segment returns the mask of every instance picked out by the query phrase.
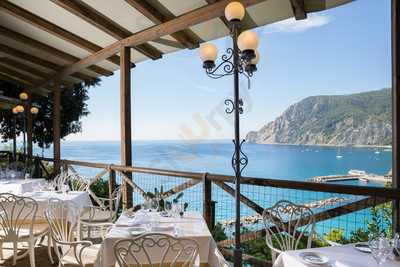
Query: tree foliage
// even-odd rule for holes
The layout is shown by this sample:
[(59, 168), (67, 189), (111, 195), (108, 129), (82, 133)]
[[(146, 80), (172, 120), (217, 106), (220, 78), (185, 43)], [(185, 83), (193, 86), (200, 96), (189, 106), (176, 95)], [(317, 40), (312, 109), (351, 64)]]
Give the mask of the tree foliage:
[[(61, 93), (60, 135), (62, 139), (70, 134), (80, 132), (81, 130), (81, 118), (90, 114), (87, 107), (88, 93), (88, 89), (99, 84), (100, 79), (94, 79), (93, 81), (75, 84), (70, 88), (64, 88)], [(33, 140), (40, 148), (46, 148), (50, 146), (53, 141), (53, 96), (51, 94), (47, 97), (32, 95), (32, 104), (39, 108), (39, 113), (34, 117), (33, 124)], [(0, 134), (3, 142), (13, 138), (13, 116), (11, 109), (1, 109), (0, 120)], [(0, 86), (4, 96), (18, 98), (20, 92), (24, 90), (22, 87), (2, 81), (0, 81)], [(22, 118), (17, 118), (16, 123), (16, 132), (18, 136), (23, 130), (23, 122)]]

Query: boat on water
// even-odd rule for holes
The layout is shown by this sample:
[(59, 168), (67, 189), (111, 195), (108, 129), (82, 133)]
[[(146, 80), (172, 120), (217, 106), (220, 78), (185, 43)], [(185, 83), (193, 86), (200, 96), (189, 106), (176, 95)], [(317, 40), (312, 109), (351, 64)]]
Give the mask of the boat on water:
[(336, 158), (339, 159), (340, 159), (344, 157), (341, 155), (336, 155)]
[(367, 173), (365, 171), (361, 170), (352, 169), (348, 171), (348, 174), (351, 175), (360, 176), (367, 175)]
[(370, 181), (368, 179), (364, 177), (360, 177), (359, 180), (362, 182), (368, 183)]
[(377, 154), (380, 154), (380, 151), (376, 151), (373, 153)]

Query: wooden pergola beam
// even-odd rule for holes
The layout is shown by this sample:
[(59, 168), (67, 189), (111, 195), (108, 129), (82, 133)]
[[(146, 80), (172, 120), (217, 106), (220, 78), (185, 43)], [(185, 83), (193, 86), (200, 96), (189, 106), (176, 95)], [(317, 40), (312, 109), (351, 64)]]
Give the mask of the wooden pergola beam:
[[(103, 48), (99, 46), (78, 36), (73, 33), (66, 30), (36, 15), (22, 8), (7, 1), (0, 1), (0, 9), (11, 15), (24, 21), (27, 23), (39, 28), (62, 39), (83, 49), (92, 53), (103, 50), (101, 49)], [(119, 66), (119, 57), (113, 54), (107, 57), (109, 61)]]
[(31, 74), (40, 78), (45, 78), (49, 76), (49, 74), (41, 71), (36, 68), (30, 66), (22, 63), (16, 60), (7, 57), (4, 57), (0, 58), (0, 65), (5, 65), (10, 67), (14, 67), (18, 69)]
[[(50, 0), (54, 3), (99, 29), (105, 32), (118, 40), (125, 38), (133, 34), (132, 33), (118, 24), (87, 4), (80, 0)], [(141, 53), (154, 60), (162, 57), (162, 52), (153, 46), (147, 43), (143, 43), (133, 48)]]
[(7, 67), (2, 65), (0, 65), (0, 73), (2, 73), (6, 75), (8, 75), (15, 78), (15, 79), (20, 80), (28, 84), (33, 85), (38, 82), (38, 80), (32, 77), (30, 77), (13, 69)]
[[(221, 0), (221, 1), (202, 7), (184, 14), (162, 24), (156, 25), (140, 32), (136, 33), (129, 37), (116, 42), (89, 56), (65, 68), (51, 78), (38, 84), (37, 87), (42, 87), (55, 80), (62, 80), (62, 78), (105, 59), (119, 52), (121, 47), (131, 47), (168, 35), (209, 20), (222, 16), (226, 5), (231, 2), (229, 0)], [(242, 0), (241, 3), (245, 6), (251, 6), (269, 0)]]
[(303, 20), (307, 18), (307, 13), (306, 13), (304, 0), (290, 0), (290, 1), (295, 19), (298, 20)]
[[(20, 59), (25, 60), (40, 66), (44, 67), (53, 71), (58, 71), (60, 70), (64, 67), (47, 60), (37, 57), (16, 49), (2, 44), (0, 44), (0, 52), (2, 52), (6, 54)], [(95, 78), (87, 75), (77, 72), (70, 75), (81, 80), (88, 81), (89, 81)]]
[[(157, 7), (153, 5), (149, 2), (140, 0), (125, 0), (127, 3), (137, 10), (143, 15), (156, 24), (161, 24), (165, 22), (175, 18), (175, 16), (165, 8), (161, 11), (161, 6), (157, 8)], [(181, 30), (183, 31), (176, 32), (171, 34), (172, 37), (184, 46), (190, 49), (197, 48), (202, 41), (196, 34), (189, 30)]]
[[(48, 45), (26, 36), (17, 32), (11, 30), (0, 25), (0, 35), (1, 35), (28, 46), (40, 51), (46, 53), (53, 55), (70, 63), (78, 62), (81, 59), (57, 49), (53, 47)], [(88, 69), (101, 75), (108, 76), (113, 75), (113, 72), (98, 66), (93, 65), (88, 67)]]

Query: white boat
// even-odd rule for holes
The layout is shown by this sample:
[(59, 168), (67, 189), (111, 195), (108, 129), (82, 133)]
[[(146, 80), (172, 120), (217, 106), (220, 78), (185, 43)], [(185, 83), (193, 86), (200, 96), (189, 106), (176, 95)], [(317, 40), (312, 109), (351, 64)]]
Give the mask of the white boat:
[(363, 175), (367, 175), (367, 174), (366, 172), (362, 170), (358, 170), (352, 169), (353, 170), (349, 170), (348, 173), (350, 175), (360, 176)]
[(376, 151), (373, 153), (377, 154), (380, 154), (380, 151)]
[(370, 181), (368, 179), (364, 177), (360, 177), (359, 180), (363, 182), (367, 183)]
[(339, 159), (343, 158), (343, 156), (341, 155), (337, 155), (336, 158)]

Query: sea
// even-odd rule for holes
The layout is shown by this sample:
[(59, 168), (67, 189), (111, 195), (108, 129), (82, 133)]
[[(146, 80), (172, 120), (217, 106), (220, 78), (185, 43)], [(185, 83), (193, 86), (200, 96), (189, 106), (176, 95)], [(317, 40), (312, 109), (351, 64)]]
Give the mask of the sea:
[[(386, 175), (391, 169), (392, 152), (390, 148), (369, 148), (288, 145), (279, 145), (244, 143), (243, 152), (248, 156), (249, 162), (242, 175), (253, 177), (305, 181), (311, 177), (328, 175), (347, 174), (349, 170), (356, 169), (379, 175)], [(215, 141), (135, 141), (132, 148), (134, 166), (175, 170), (214, 173), (232, 175), (231, 159), (233, 151), (233, 143), (229, 140)], [(242, 186), (243, 194), (264, 208), (271, 206), (281, 199), (286, 199), (296, 203), (312, 205), (314, 213), (359, 199), (357, 196), (342, 195), (336, 194), (253, 186)], [(120, 164), (120, 144), (116, 141), (70, 141), (62, 143), (62, 158), (74, 160), (112, 164)], [(360, 227), (365, 227), (371, 216), (369, 210), (365, 210), (328, 220), (317, 224), (317, 232), (322, 235), (334, 228), (342, 229), (347, 236)], [(229, 230), (229, 221), (234, 218), (234, 199), (214, 184), (212, 197), (216, 204), (216, 221), (224, 223)], [(134, 181), (146, 191), (151, 191), (162, 186), (165, 191), (184, 181), (183, 179), (143, 174), (135, 174)], [(189, 202), (189, 209), (201, 211), (202, 207), (201, 183), (185, 191), (183, 201)], [(338, 183), (365, 186), (375, 186), (380, 187), (384, 184), (371, 182), (367, 183), (355, 180)], [(85, 177), (94, 177), (100, 170), (76, 167)], [(242, 216), (250, 219), (254, 212), (246, 206), (242, 205)], [(35, 154), (52, 157), (51, 149), (43, 151), (36, 148)], [(327, 205), (320, 205), (323, 200), (336, 200)], [(259, 223), (248, 225), (248, 228), (261, 227)], [(134, 194), (135, 201), (140, 203), (141, 197)]]

